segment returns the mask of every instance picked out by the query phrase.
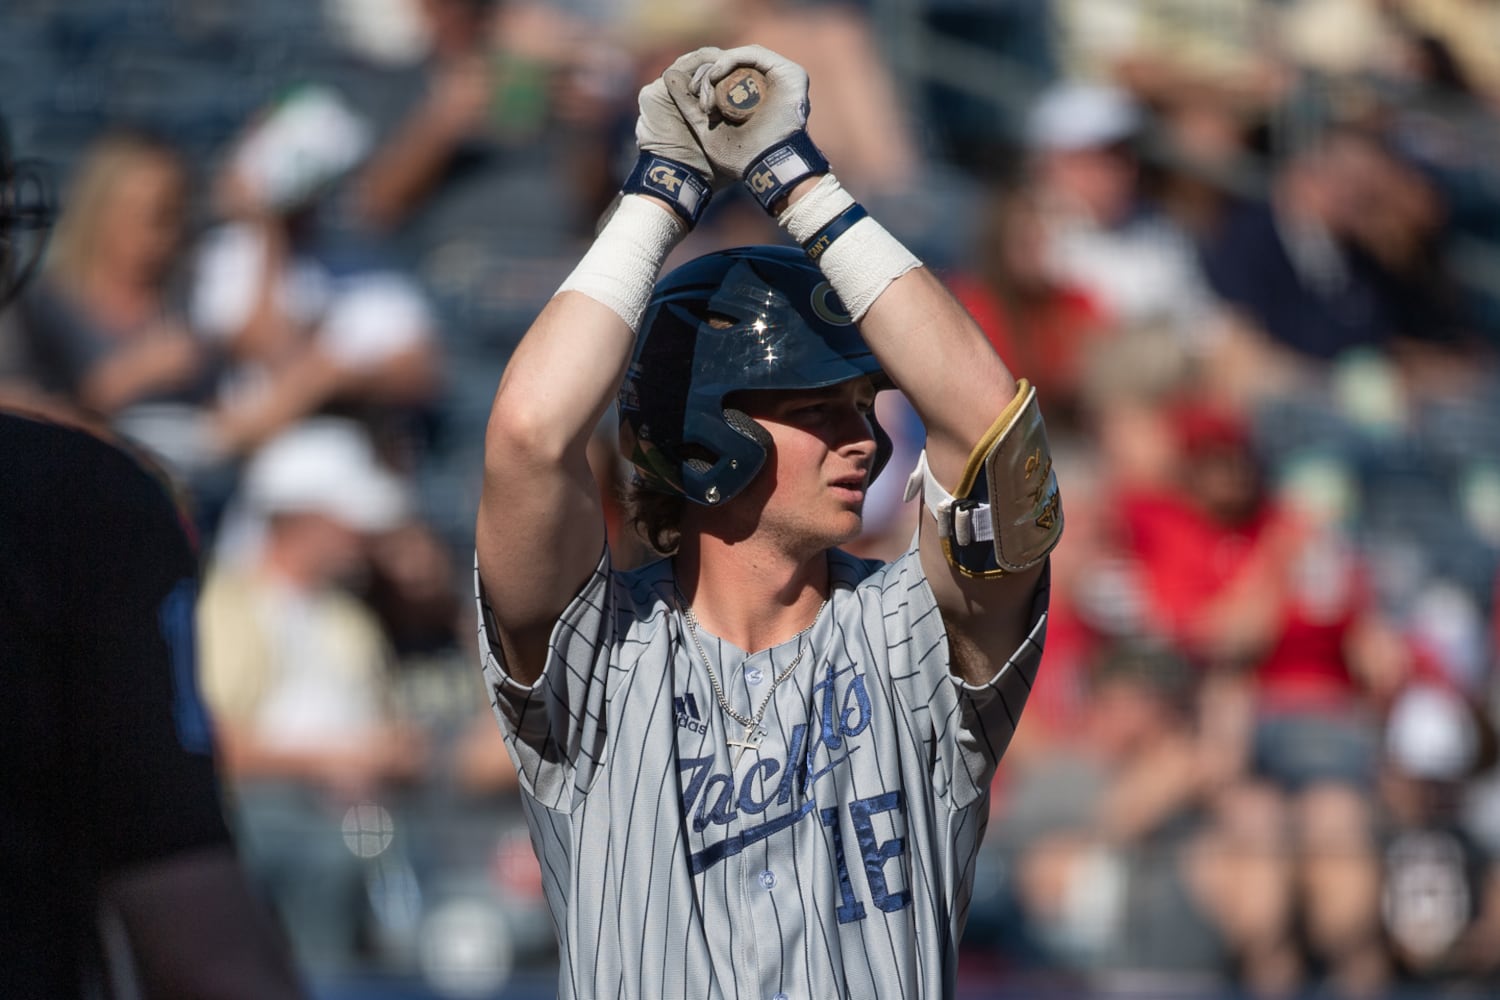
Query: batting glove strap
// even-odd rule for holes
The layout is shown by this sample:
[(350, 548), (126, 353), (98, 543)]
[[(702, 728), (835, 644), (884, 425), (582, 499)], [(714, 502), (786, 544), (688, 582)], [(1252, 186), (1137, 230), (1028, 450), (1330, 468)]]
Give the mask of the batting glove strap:
[(668, 203), (690, 229), (698, 223), (712, 196), (712, 190), (707, 179), (691, 166), (654, 153), (642, 152), (638, 157), (634, 167), (621, 189), (624, 194), (645, 194), (659, 198)]
[(830, 163), (812, 141), (805, 130), (800, 130), (780, 140), (756, 156), (744, 172), (743, 183), (768, 214), (776, 202), (797, 182), (807, 177), (828, 172)]

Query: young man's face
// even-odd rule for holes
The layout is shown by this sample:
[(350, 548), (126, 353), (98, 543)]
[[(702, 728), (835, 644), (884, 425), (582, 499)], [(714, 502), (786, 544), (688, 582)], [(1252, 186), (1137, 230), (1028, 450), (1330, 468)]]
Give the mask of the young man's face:
[(782, 535), (790, 546), (816, 551), (847, 542), (858, 536), (863, 527), (862, 511), (876, 454), (872, 420), (875, 390), (869, 378), (863, 377), (826, 388), (807, 390), (750, 391), (735, 395), (734, 402), (767, 430), (773, 441), (765, 466), (734, 503), (739, 511), (759, 510), (756, 530)]

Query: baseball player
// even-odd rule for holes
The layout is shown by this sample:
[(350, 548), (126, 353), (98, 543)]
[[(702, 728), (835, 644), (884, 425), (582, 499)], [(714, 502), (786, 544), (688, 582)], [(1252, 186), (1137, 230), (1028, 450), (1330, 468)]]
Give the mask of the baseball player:
[[(990, 780), (1029, 693), (1046, 628), (1046, 557), (1062, 530), (1057, 490), (1034, 392), (1011, 376), (972, 321), (925, 268), (846, 193), (805, 131), (809, 82), (802, 68), (762, 47), (690, 52), (640, 92), (637, 164), (595, 242), (538, 317), (506, 368), (489, 420), (476, 561), (485, 679), (518, 774), (561, 950), (561, 997), (951, 997)], [(861, 532), (861, 504), (890, 447), (871, 410), (877, 391), (899, 384), (927, 425), (927, 446), (911, 484), (929, 511), (907, 554), (886, 565), (856, 560), (836, 548)], [(629, 573), (613, 570), (596, 485), (584, 457), (590, 431), (618, 395), (624, 450), (637, 469), (638, 523), (665, 556)], [(716, 187), (743, 182), (799, 246), (728, 249), (687, 263), (655, 284), (663, 260), (694, 223)], [(754, 111), (741, 125), (724, 118), (712, 87), (745, 65), (764, 76), (734, 98)]]

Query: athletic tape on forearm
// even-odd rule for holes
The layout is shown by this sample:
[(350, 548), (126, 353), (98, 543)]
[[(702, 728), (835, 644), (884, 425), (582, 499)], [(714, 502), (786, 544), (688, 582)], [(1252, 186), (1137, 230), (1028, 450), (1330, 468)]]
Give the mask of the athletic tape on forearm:
[[(848, 228), (823, 250), (816, 262), (855, 321), (862, 318), (876, 299), (896, 278), (921, 265), (921, 261), (873, 218), (863, 218)], [(843, 189), (834, 175), (829, 173), (820, 178), (817, 184), (778, 217), (779, 224), (800, 244), (804, 244), (854, 203), (853, 197)]]
[(618, 314), (633, 331), (639, 328), (663, 262), (686, 233), (686, 228), (678, 218), (639, 195), (627, 194), (622, 197), (583, 258), (557, 291), (577, 291), (599, 302)]
[(873, 218), (865, 218), (852, 226), (823, 252), (816, 262), (854, 319), (859, 321), (888, 286), (898, 278), (921, 265), (921, 261)]

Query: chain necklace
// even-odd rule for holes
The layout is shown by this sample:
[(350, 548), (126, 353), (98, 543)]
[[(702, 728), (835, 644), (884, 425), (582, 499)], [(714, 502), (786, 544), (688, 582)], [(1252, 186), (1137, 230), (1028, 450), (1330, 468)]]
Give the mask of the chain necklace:
[(798, 649), (794, 658), (780, 673), (773, 676), (770, 688), (752, 717), (748, 718), (732, 708), (700, 640), (698, 620), (691, 606), (679, 590), (677, 601), (690, 637), (707, 672), (716, 701), (724, 713), (745, 728), (740, 740), (726, 739), (726, 746), (739, 748), (732, 764), (736, 771), (746, 749), (757, 749), (767, 734), (761, 727), (761, 722), (777, 687), (792, 674), (803, 658), (805, 651), (807, 634), (817, 623), (828, 602), (827, 597), (822, 601), (812, 622), (797, 634)]

